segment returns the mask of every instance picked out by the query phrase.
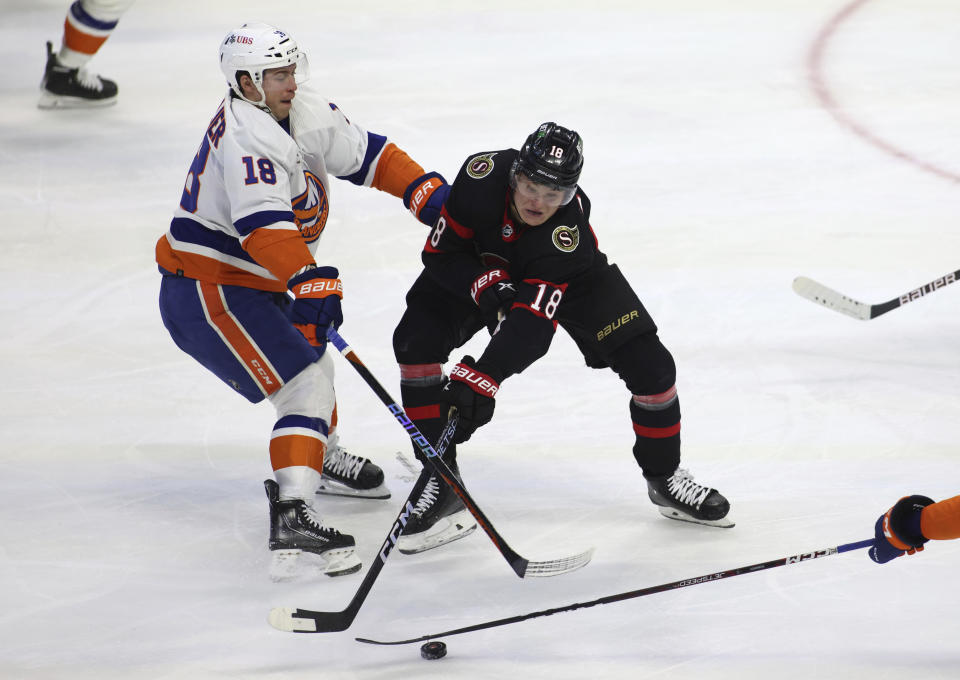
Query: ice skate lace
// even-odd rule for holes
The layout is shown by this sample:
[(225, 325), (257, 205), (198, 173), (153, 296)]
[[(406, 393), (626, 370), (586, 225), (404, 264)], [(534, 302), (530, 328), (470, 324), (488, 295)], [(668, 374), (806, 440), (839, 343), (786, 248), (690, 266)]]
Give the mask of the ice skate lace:
[(668, 488), (670, 492), (678, 501), (692, 506), (698, 509), (710, 493), (711, 489), (698, 484), (693, 481), (693, 477), (686, 469), (678, 469), (671, 477), (668, 482)]
[(340, 535), (339, 531), (331, 527), (324, 525), (316, 511), (310, 504), (304, 500), (300, 514), (303, 521), (313, 529), (321, 533), (325, 533), (333, 535)]
[(434, 504), (438, 497), (440, 488), (438, 480), (435, 476), (431, 476), (413, 511), (414, 515), (422, 516)]
[(324, 471), (331, 475), (335, 475), (357, 479), (367, 459), (350, 454), (340, 447), (336, 447), (333, 451), (328, 451), (324, 461)]
[(76, 80), (81, 87), (88, 90), (99, 92), (103, 90), (103, 84), (101, 79), (97, 74), (89, 72), (85, 69), (79, 68), (76, 74)]

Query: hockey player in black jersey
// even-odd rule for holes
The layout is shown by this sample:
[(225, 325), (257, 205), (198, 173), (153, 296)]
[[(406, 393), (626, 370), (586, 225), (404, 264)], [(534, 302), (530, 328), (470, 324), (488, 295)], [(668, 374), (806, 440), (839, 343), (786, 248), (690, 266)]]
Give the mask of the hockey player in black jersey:
[[(453, 407), (460, 413), (454, 442), (464, 442), (493, 416), (497, 391), (504, 380), (519, 373), (546, 353), (558, 324), (575, 340), (590, 368), (612, 368), (630, 391), (629, 411), (636, 438), (632, 451), (647, 482), (649, 497), (666, 517), (729, 528), (729, 503), (717, 490), (697, 484), (688, 472), (680, 468), (680, 409), (676, 389), (674, 359), (658, 338), (656, 325), (616, 265), (607, 262), (589, 222), (590, 200), (577, 184), (583, 164), (582, 141), (577, 132), (546, 122), (527, 138), (521, 150), (507, 149), (473, 154), (463, 165), (421, 254), (425, 267), (406, 296), (407, 308), (393, 336), (394, 349), (401, 373), (401, 391), (404, 409), (422, 432), (435, 441)], [(397, 546), (403, 553), (419, 552), (465, 536), (476, 527), (473, 519), (442, 480), (432, 479)], [(493, 333), (479, 360), (465, 355), (446, 379), (441, 369), (451, 353), (485, 327)], [(446, 457), (456, 470), (456, 446), (451, 446)]]

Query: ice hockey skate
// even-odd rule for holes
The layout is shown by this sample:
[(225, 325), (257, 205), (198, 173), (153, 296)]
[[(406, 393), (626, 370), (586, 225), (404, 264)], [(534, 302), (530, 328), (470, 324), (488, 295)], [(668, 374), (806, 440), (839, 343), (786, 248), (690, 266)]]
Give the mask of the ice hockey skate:
[(678, 468), (673, 474), (647, 478), (648, 494), (651, 501), (658, 506), (661, 513), (668, 518), (711, 526), (730, 528), (736, 525), (727, 518), (730, 503), (717, 490), (697, 484), (687, 470)]
[(271, 578), (276, 581), (290, 580), (306, 573), (314, 561), (321, 572), (329, 576), (349, 575), (361, 569), (361, 562), (355, 551), (355, 542), (353, 537), (323, 525), (313, 508), (302, 499), (279, 500), (279, 485), (273, 480), (267, 479), (264, 483), (270, 506), (270, 533), (268, 547), (272, 551)]
[(389, 499), (391, 494), (384, 481), (384, 474), (381, 468), (368, 459), (348, 453), (345, 449), (335, 444), (325, 452), (321, 481), (317, 493), (322, 494), (377, 499)]
[(37, 105), (42, 109), (100, 107), (116, 104), (118, 90), (116, 83), (80, 68), (70, 68), (59, 63), (51, 42), (47, 42), (47, 61), (43, 78), (41, 82), (41, 96)]
[(397, 547), (400, 552), (406, 554), (415, 554), (443, 545), (467, 536), (476, 529), (476, 521), (450, 487), (441, 479), (432, 474), (403, 531), (397, 542)]

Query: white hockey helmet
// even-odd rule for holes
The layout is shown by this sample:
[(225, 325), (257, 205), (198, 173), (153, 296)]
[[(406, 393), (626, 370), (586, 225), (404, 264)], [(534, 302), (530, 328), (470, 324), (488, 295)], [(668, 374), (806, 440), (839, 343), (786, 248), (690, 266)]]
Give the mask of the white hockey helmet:
[[(296, 64), (296, 82), (301, 83), (309, 78), (309, 66), (306, 54), (299, 50), (297, 43), (292, 37), (275, 27), (262, 22), (249, 22), (230, 32), (220, 44), (220, 67), (234, 93), (246, 101), (262, 106), (265, 98), (262, 88), (264, 70), (286, 66)], [(238, 81), (238, 75), (244, 72), (249, 75), (261, 96), (260, 102), (253, 102), (244, 95)]]

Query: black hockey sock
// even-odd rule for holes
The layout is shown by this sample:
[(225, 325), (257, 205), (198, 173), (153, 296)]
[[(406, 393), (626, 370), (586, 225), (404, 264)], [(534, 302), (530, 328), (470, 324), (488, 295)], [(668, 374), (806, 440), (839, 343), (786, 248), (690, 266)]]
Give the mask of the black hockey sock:
[(652, 408), (641, 399), (632, 398), (630, 404), (630, 412), (636, 439), (633, 449), (634, 456), (642, 470), (645, 477), (652, 477), (670, 474), (676, 470), (680, 462), (680, 408), (678, 398), (674, 397), (668, 405), (658, 404)]
[[(446, 414), (441, 413), (441, 401), (444, 378), (440, 364), (429, 364), (407, 365), (401, 364), (401, 396), (405, 412), (420, 431), (432, 444), (436, 443), (447, 421)], [(455, 463), (456, 452), (455, 445), (451, 444), (443, 457), (450, 465)], [(421, 463), (425, 465), (424, 454), (414, 445), (414, 454)]]

